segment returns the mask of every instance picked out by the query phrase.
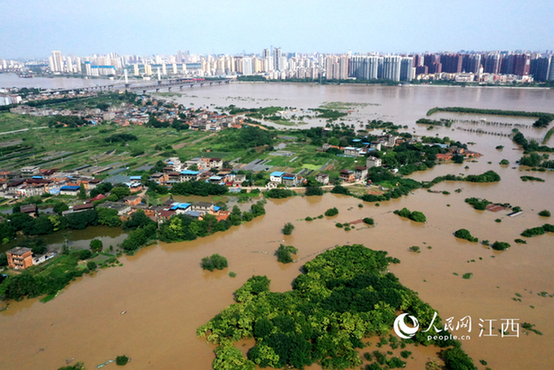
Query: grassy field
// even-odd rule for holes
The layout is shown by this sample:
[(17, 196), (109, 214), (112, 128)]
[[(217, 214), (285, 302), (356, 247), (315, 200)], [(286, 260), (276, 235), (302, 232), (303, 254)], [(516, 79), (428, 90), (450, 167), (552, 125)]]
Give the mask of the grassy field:
[[(317, 171), (326, 164), (333, 165), (336, 173), (344, 168), (351, 168), (362, 163), (356, 163), (354, 159), (317, 152), (317, 147), (306, 142), (293, 142), (289, 140), (277, 138), (273, 145), (283, 142), (287, 143), (286, 149), (294, 154), (290, 157), (270, 156), (268, 152), (264, 152), (263, 147), (234, 150), (230, 148), (230, 143), (226, 141), (225, 130), (218, 134), (187, 130), (179, 132), (171, 128), (152, 128), (140, 126), (123, 127), (111, 124), (73, 128), (45, 128), (45, 118), (7, 113), (2, 113), (0, 117), (0, 133), (26, 128), (28, 131), (0, 135), (0, 168), (14, 170), (30, 165), (37, 165), (44, 169), (48, 168), (73, 169), (84, 165), (109, 166), (113, 169), (128, 168), (127, 174), (146, 164), (152, 165), (173, 155), (186, 160), (197, 156), (216, 157), (228, 161), (240, 158), (240, 163), (248, 163), (257, 159), (268, 159), (271, 166), (293, 168), (297, 171), (307, 169)], [(105, 140), (113, 135), (122, 133), (135, 135), (139, 140), (120, 143), (109, 142)], [(290, 137), (297, 136), (299, 141), (301, 136), (293, 131), (286, 132)], [(106, 177), (109, 172), (104, 172), (101, 177)]]
[[(209, 133), (194, 131), (184, 131), (178, 132), (172, 129), (156, 129), (139, 126), (123, 127), (115, 125), (89, 126), (77, 128), (41, 129), (32, 129), (42, 126), (42, 119), (31, 116), (20, 116), (7, 113), (0, 115), (0, 132), (5, 132), (13, 129), (30, 128), (30, 130), (0, 136), (0, 144), (21, 140), (25, 148), (5, 154), (9, 149), (0, 148), (0, 168), (16, 169), (26, 165), (39, 165), (43, 168), (54, 168), (71, 169), (86, 164), (90, 164), (102, 166), (119, 162), (121, 167), (138, 167), (148, 163), (152, 164), (171, 155), (190, 157), (198, 155), (200, 150), (209, 148), (209, 143), (202, 142), (192, 143), (194, 141), (206, 137)], [(115, 143), (105, 142), (106, 138), (119, 133), (128, 133), (137, 136), (138, 140), (125, 143)], [(130, 154), (144, 149), (144, 154), (134, 157)], [(173, 149), (174, 146), (181, 146), (178, 150)]]

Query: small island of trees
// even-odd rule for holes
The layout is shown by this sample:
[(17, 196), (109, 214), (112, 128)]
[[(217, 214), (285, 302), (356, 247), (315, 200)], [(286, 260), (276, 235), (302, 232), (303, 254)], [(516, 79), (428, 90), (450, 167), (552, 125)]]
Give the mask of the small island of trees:
[(425, 223), (426, 221), (426, 217), (422, 212), (418, 211), (412, 211), (414, 212), (409, 211), (405, 206), (402, 210), (396, 210), (393, 212), (401, 217), (402, 217), (410, 219), (416, 222)]
[(228, 262), (226, 258), (218, 254), (212, 254), (212, 255), (208, 257), (204, 257), (201, 262), (202, 269), (212, 271), (215, 269), (219, 270), (223, 270), (223, 269), (228, 267)]
[(454, 234), (454, 236), (458, 238), (467, 240), (471, 242), (478, 242), (478, 238), (472, 236), (470, 232), (466, 229), (458, 229)]
[(282, 244), (281, 244), (278, 249), (277, 248), (276, 254), (278, 261), (285, 264), (293, 262), (292, 254), (297, 254), (298, 250), (298, 249), (293, 246), (286, 246)]
[[(396, 276), (386, 271), (389, 264), (397, 262), (383, 251), (374, 251), (361, 245), (346, 245), (325, 252), (305, 264), (302, 269), (303, 273), (294, 280), (292, 291), (280, 293), (270, 291), (270, 280), (265, 276), (254, 276), (235, 292), (235, 302), (197, 330), (198, 335), (217, 345), (212, 366), (215, 370), (234, 369), (253, 370), (258, 366), (263, 367), (300, 369), (318, 362), (323, 368), (341, 370), (359, 367), (362, 363), (358, 350), (367, 346), (362, 340), (374, 336), (388, 336), (399, 311), (408, 312), (418, 318), (421, 327), (429, 327), (436, 311), (421, 300), (415, 292), (401, 285)], [(448, 338), (448, 333), (435, 340), (419, 330), (411, 340), (415, 343), (426, 345), (436, 345), (442, 348), (439, 355), (445, 361), (446, 369), (476, 369), (473, 362), (461, 348), (460, 343)], [(245, 358), (234, 343), (244, 338), (253, 338), (256, 342)], [(434, 322), (439, 328), (442, 321), (438, 316)]]

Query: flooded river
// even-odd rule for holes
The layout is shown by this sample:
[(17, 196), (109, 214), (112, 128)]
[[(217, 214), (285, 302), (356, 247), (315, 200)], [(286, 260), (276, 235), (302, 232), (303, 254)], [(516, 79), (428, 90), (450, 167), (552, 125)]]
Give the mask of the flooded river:
[[(55, 299), (45, 304), (35, 299), (11, 303), (10, 308), (0, 314), (0, 330), (5, 339), (0, 349), (0, 369), (55, 369), (66, 364), (66, 359), (82, 360), (89, 369), (123, 354), (131, 357), (128, 369), (211, 369), (214, 347), (195, 335), (196, 329), (234, 301), (232, 293), (254, 274), (267, 275), (271, 280), (271, 290), (283, 292), (289, 289), (302, 264), (317, 252), (336, 245), (360, 243), (370, 248), (385, 250), (403, 262), (390, 268), (404, 285), (415, 291), (445, 318), (454, 317), (454, 323), (468, 314), (472, 319), (471, 339), (462, 342), (463, 348), (475, 361), (486, 360), (492, 369), (545, 369), (551, 367), (554, 325), (550, 319), (554, 306), (554, 299), (540, 297), (537, 293), (545, 291), (553, 295), (552, 264), (554, 257), (554, 234), (527, 239), (527, 244), (513, 243), (524, 229), (554, 222), (536, 215), (544, 208), (554, 212), (552, 192), (554, 173), (526, 172), (511, 168), (522, 154), (508, 138), (459, 130), (457, 125), (428, 131), (425, 126), (416, 128), (418, 134), (446, 136), (465, 142), (476, 142), (470, 149), (485, 154), (474, 163), (440, 165), (429, 171), (414, 173), (411, 177), (417, 180), (428, 180), (443, 174), (476, 174), (491, 169), (499, 173), (503, 180), (495, 184), (476, 184), (460, 182), (442, 182), (432, 189), (451, 192), (447, 195), (418, 190), (411, 195), (376, 206), (367, 202), (360, 208), (358, 199), (330, 194), (319, 197), (299, 197), (282, 200), (270, 200), (266, 206), (267, 214), (244, 225), (192, 242), (154, 245), (132, 256), (119, 258), (123, 266), (102, 270), (93, 276), (86, 276), (73, 283)], [(466, 106), (545, 111), (553, 111), (554, 92), (549, 90), (481, 89), (438, 87), (389, 87), (238, 84), (195, 91), (199, 98), (186, 98), (220, 105), (230, 95), (259, 99), (276, 98), (279, 105), (311, 106), (327, 101), (365, 101), (382, 105), (364, 107), (378, 116), (387, 116), (396, 123), (415, 127), (414, 122), (433, 106)], [(518, 319), (535, 325), (544, 335), (520, 333), (519, 337), (479, 337), (479, 319), (496, 319), (496, 335), (502, 319)], [(484, 197), (491, 201), (521, 206), (524, 214), (512, 219), (505, 212), (477, 211), (463, 201), (468, 197)], [(478, 243), (471, 243), (454, 238), (453, 231), (464, 227), (481, 240), (510, 242), (512, 248), (498, 253)], [(297, 246), (302, 262), (286, 265), (278, 264), (274, 253), (280, 243)], [(218, 272), (205, 272), (199, 266), (201, 258), (215, 253), (228, 257), (229, 268)], [(426, 360), (435, 356), (435, 349), (411, 347), (414, 359), (409, 361), (407, 369), (423, 369)], [(417, 224), (394, 215), (393, 211), (402, 207), (423, 212), (427, 217), (427, 224)], [(371, 216), (377, 224), (372, 228), (358, 227), (348, 232), (335, 227), (336, 222), (349, 222)], [(331, 206), (339, 209), (339, 216), (308, 222), (298, 220), (323, 214)], [(292, 222), (296, 227), (291, 236), (284, 236), (280, 230), (286, 222)], [(545, 183), (522, 182), (522, 174), (546, 179)], [(410, 246), (419, 246), (422, 253), (409, 252)], [(510, 166), (499, 166), (500, 159), (509, 159)], [(464, 273), (473, 273), (471, 279), (461, 279)], [(537, 138), (545, 133), (529, 129)], [(277, 105), (274, 101), (263, 101), (263, 105)], [(521, 295), (521, 302), (513, 300), (517, 293)], [(230, 271), (236, 272), (236, 278), (228, 277)], [(504, 150), (495, 150), (496, 145), (504, 145)], [(509, 133), (510, 128), (494, 129)], [(244, 105), (227, 100), (227, 104)]]

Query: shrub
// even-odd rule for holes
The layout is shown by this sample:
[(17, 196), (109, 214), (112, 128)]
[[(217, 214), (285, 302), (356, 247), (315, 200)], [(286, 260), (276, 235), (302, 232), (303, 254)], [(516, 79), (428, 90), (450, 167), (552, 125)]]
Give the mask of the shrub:
[(228, 267), (228, 262), (226, 258), (218, 254), (213, 254), (212, 256), (208, 257), (204, 257), (201, 262), (202, 269), (212, 271), (215, 269), (221, 270), (227, 267)]
[(458, 238), (467, 240), (471, 242), (478, 242), (478, 238), (472, 236), (470, 232), (466, 229), (458, 229), (454, 234), (454, 236)]
[(420, 247), (418, 246), (413, 246), (408, 249), (412, 252), (419, 253), (420, 253)]
[(536, 228), (526, 229), (523, 233), (522, 231), (521, 236), (528, 237), (536, 236), (545, 234), (546, 231), (545, 231), (544, 227), (534, 227)]
[(503, 242), (495, 241), (491, 247), (495, 250), (502, 251), (508, 249), (510, 246), (510, 244), (505, 242)]
[(129, 360), (129, 358), (127, 356), (123, 355), (121, 356), (117, 356), (116, 361), (116, 365), (121, 366), (123, 366), (127, 364)]
[(394, 213), (402, 217), (408, 218), (416, 222), (426, 222), (426, 218), (424, 214), (422, 212), (416, 211), (411, 212), (406, 208), (401, 209), (403, 210), (396, 210), (392, 213)]
[(546, 210), (542, 210), (544, 211), (539, 212), (539, 216), (546, 217), (550, 217), (551, 215), (550, 211)]
[(373, 218), (370, 218), (366, 217), (365, 219), (364, 217), (362, 221), (366, 224), (372, 226), (370, 225), (374, 225), (374, 221)]
[(305, 221), (313, 221), (313, 218), (308, 216), (308, 217), (305, 218)]
[(515, 241), (514, 239), (515, 243), (522, 244), (527, 244), (527, 242), (525, 240), (521, 239), (515, 239)]
[(277, 258), (279, 262), (284, 263), (284, 264), (293, 262), (293, 260), (291, 254), (296, 254), (299, 250), (293, 246), (286, 246), (282, 244), (281, 244), (276, 252)]
[(97, 268), (97, 264), (93, 261), (88, 261), (87, 264), (87, 268), (92, 271), (96, 269)]
[(506, 159), (502, 159), (499, 164), (502, 165), (509, 165), (510, 162)]
[(503, 221), (500, 219), (495, 219), (495, 222), (499, 223)]
[(93, 239), (90, 243), (90, 247), (93, 252), (98, 252), (102, 251), (103, 247), (103, 244), (101, 240), (97, 239)]
[(426, 221), (426, 216), (421, 212), (417, 211), (413, 211), (410, 216), (409, 218), (414, 221), (416, 222), (425, 223)]
[(336, 223), (335, 226), (338, 228), (342, 228), (343, 226), (344, 225), (340, 223)]
[(333, 208), (331, 208), (326, 211), (325, 212), (325, 216), (330, 217), (337, 215), (339, 212), (337, 208), (335, 207)]
[(231, 278), (235, 278), (237, 274), (236, 273), (231, 271), (230, 273), (229, 271), (229, 275)]
[(283, 230), (283, 234), (287, 235), (291, 235), (294, 228), (295, 228), (293, 224), (289, 222), (285, 224)]
[(472, 277), (473, 273), (466, 273), (461, 277), (464, 279), (470, 279)]

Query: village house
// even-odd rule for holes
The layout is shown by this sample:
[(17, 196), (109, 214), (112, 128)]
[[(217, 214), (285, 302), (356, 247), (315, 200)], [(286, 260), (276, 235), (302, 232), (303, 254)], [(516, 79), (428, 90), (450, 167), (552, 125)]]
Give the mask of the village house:
[(123, 199), (125, 203), (126, 203), (132, 206), (135, 206), (141, 203), (142, 198), (139, 196), (128, 196)]
[(379, 158), (371, 156), (368, 156), (366, 162), (366, 167), (368, 168), (377, 167), (381, 167), (382, 165), (382, 160)]
[(30, 215), (31, 217), (35, 217), (38, 215), (37, 208), (36, 204), (29, 204), (27, 205), (22, 205), (20, 208), (20, 212), (23, 213)]
[(176, 203), (172, 203), (170, 208), (168, 209), (174, 212), (176, 214), (184, 214), (192, 209), (190, 209), (191, 204), (189, 203), (182, 203), (174, 202)]
[(354, 175), (354, 171), (353, 171), (345, 169), (343, 170), (341, 170), (339, 175), (340, 179), (346, 182), (353, 182), (355, 179)]
[(61, 187), (59, 193), (60, 195), (64, 195), (77, 196), (79, 192), (80, 188), (80, 186), (74, 185), (67, 185)]
[(357, 166), (356, 168), (355, 166), (354, 176), (356, 180), (362, 180), (366, 178), (368, 174), (368, 168), (364, 166)]
[(131, 212), (131, 206), (128, 204), (124, 202), (109, 202), (109, 201), (98, 205), (97, 208), (104, 208), (113, 209), (117, 211), (118, 212), (118, 216), (125, 216)]
[(181, 182), (186, 181), (194, 181), (198, 180), (199, 176), (199, 171), (185, 170), (180, 173), (180, 180)]
[(270, 174), (270, 180), (271, 182), (282, 183), (282, 176), (286, 173), (282, 172), (275, 171)]
[(295, 187), (298, 183), (297, 175), (296, 174), (284, 173), (281, 179), (283, 185), (287, 186)]
[(32, 176), (40, 174), (40, 170), (39, 166), (26, 166), (21, 168), (21, 175), (24, 177), (32, 177)]
[(150, 180), (154, 181), (155, 182), (159, 185), (166, 183), (168, 180), (168, 178), (166, 174), (162, 173), (155, 173), (151, 175)]
[(196, 212), (203, 216), (207, 213), (212, 212), (214, 211), (214, 207), (215, 207), (213, 203), (205, 202), (195, 202), (197, 203), (193, 203), (191, 207), (191, 211)]
[(30, 248), (22, 247), (16, 247), (6, 251), (6, 255), (9, 267), (15, 269), (25, 269), (33, 265), (32, 252)]
[(320, 173), (316, 175), (316, 181), (323, 185), (327, 185), (329, 182), (329, 176), (328, 174)]
[(370, 145), (370, 149), (377, 151), (381, 151), (381, 142), (379, 141), (371, 141)]

